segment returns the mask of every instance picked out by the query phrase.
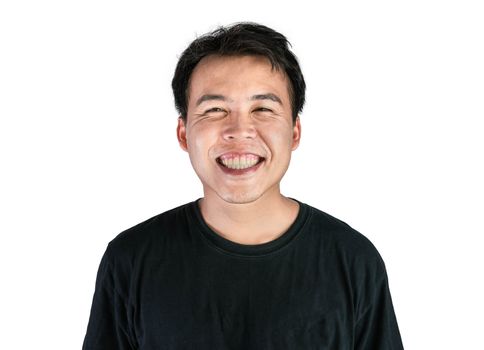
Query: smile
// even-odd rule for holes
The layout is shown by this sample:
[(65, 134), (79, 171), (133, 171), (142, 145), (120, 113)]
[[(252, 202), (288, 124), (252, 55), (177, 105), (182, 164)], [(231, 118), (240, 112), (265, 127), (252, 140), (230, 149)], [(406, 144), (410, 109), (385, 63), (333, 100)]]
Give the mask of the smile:
[(250, 173), (256, 171), (265, 159), (265, 158), (252, 154), (227, 154), (221, 156), (217, 158), (217, 162), (220, 166), (224, 172), (233, 175), (240, 175)]

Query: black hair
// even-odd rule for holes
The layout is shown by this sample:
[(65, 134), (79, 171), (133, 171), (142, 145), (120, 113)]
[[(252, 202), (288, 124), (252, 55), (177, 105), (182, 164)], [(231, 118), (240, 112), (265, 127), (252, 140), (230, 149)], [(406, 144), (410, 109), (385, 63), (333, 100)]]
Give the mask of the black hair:
[(293, 122), (302, 110), (305, 100), (305, 81), (296, 56), (288, 49), (291, 45), (285, 36), (268, 27), (252, 22), (239, 22), (226, 27), (222, 26), (211, 32), (197, 38), (187, 47), (180, 57), (173, 76), (172, 85), (176, 109), (186, 123), (188, 104), (188, 91), (191, 74), (201, 59), (209, 55), (257, 55), (266, 57), (270, 62), (273, 69), (282, 70), (290, 81), (289, 92)]

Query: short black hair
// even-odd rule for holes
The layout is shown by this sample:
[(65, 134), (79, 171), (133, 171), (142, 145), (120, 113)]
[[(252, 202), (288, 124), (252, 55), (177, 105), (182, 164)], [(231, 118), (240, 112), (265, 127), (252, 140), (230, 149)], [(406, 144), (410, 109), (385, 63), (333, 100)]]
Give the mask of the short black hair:
[(263, 56), (269, 59), (273, 69), (282, 70), (290, 81), (289, 92), (291, 103), (293, 123), (302, 110), (305, 100), (305, 91), (306, 87), (303, 75), (296, 56), (292, 52), (289, 48), (291, 45), (285, 36), (266, 26), (251, 22), (240, 22), (227, 26), (220, 26), (215, 30), (197, 38), (187, 47), (180, 57), (173, 76), (172, 85), (176, 109), (186, 123), (188, 104), (188, 91), (190, 78), (194, 69), (201, 59), (209, 55), (241, 55), (254, 55)]

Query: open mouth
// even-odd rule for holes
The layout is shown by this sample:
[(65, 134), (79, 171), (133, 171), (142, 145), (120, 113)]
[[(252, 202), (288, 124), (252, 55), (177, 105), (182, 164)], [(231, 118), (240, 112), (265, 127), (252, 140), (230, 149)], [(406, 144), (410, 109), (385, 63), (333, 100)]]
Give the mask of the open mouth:
[(246, 155), (227, 157), (222, 156), (217, 158), (216, 161), (221, 167), (225, 172), (233, 174), (243, 174), (257, 169), (262, 162), (266, 159), (266, 158), (251, 154)]

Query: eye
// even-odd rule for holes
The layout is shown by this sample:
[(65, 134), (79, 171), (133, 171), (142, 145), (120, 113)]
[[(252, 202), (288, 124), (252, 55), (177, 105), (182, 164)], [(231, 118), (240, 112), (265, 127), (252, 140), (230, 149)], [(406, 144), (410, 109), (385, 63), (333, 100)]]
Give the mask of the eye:
[(211, 108), (205, 111), (205, 113), (216, 113), (225, 112), (225, 110), (222, 110), (224, 109), (217, 107), (213, 107), (215, 108)]
[(258, 107), (260, 108), (256, 108), (255, 111), (264, 112), (274, 112), (271, 109), (263, 107)]

